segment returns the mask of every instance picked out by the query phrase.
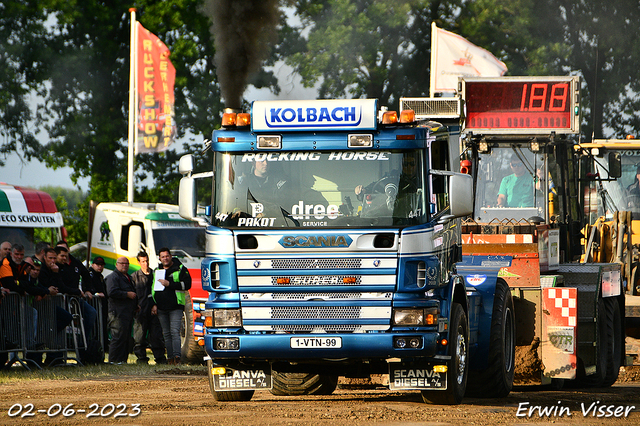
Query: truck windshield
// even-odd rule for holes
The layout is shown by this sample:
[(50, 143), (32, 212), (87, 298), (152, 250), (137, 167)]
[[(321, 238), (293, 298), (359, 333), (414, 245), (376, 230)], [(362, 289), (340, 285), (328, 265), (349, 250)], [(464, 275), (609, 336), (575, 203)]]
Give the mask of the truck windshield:
[[(554, 196), (549, 197), (549, 193), (556, 194), (557, 189), (555, 183), (559, 181), (553, 178), (558, 176), (558, 166), (552, 157), (530, 151), (528, 143), (519, 144), (515, 143), (508, 146), (493, 148), (488, 152), (479, 153), (474, 218), (477, 222), (486, 223), (494, 221), (526, 221), (533, 217), (546, 218), (548, 203)], [(554, 213), (558, 214), (559, 205)]]
[[(640, 218), (640, 150), (611, 150), (620, 154), (622, 176), (616, 180), (605, 180), (592, 182), (589, 191), (585, 191), (585, 205), (589, 207), (590, 216), (589, 223), (593, 224), (598, 216), (606, 216), (609, 220), (615, 211), (631, 211), (634, 219)], [(604, 177), (608, 176), (610, 166), (606, 155), (595, 159), (595, 173)], [(602, 189), (598, 194), (598, 186), (601, 182)]]
[(156, 250), (165, 247), (169, 248), (173, 256), (180, 257), (204, 257), (205, 253), (205, 228), (195, 227), (180, 227), (172, 228), (166, 227), (157, 229), (153, 229), (153, 233)]
[(407, 151), (367, 151), (223, 153), (216, 153), (213, 210), (215, 225), (229, 227), (258, 227), (262, 228), (307, 227), (398, 226), (419, 224), (426, 222), (424, 180), (424, 155), (418, 150)]

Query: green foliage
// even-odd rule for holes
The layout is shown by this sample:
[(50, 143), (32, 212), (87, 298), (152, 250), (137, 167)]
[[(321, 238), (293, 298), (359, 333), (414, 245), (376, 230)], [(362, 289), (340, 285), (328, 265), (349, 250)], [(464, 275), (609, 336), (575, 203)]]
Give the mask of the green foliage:
[[(42, 58), (40, 54), (40, 42), (44, 32), (44, 12), (40, 3), (36, 0), (5, 0), (0, 5), (0, 154), (16, 152), (28, 161), (39, 153), (39, 144), (36, 138), (38, 124), (29, 106), (29, 94), (43, 78), (42, 69)], [(4, 166), (4, 159), (0, 156), (0, 166)]]
[[(43, 186), (37, 189), (39, 189), (49, 194), (54, 200), (59, 211), (63, 217), (65, 227), (67, 231), (67, 242), (70, 245), (87, 240), (88, 208), (89, 199), (87, 198), (87, 194), (80, 190), (69, 189), (57, 186)], [(50, 239), (43, 235), (36, 235), (37, 240), (50, 241)]]
[[(208, 135), (217, 123), (221, 107), (212, 59), (214, 51), (207, 18), (196, 12), (201, 4), (199, 0), (125, 2), (67, 1), (52, 0), (50, 6), (57, 19), (49, 46), (55, 57), (49, 65), (51, 86), (43, 112), (56, 119), (47, 129), (52, 140), (46, 160), (52, 167), (69, 166), (75, 170), (71, 177), (74, 181), (80, 177), (90, 177), (90, 198), (102, 201), (117, 201), (126, 199), (128, 96), (130, 19), (127, 12), (130, 6), (136, 6), (138, 19), (145, 27), (165, 42), (171, 51), (171, 60), (176, 69), (176, 118), (180, 138), (187, 132)], [(177, 187), (178, 176), (174, 172), (178, 156), (174, 151), (162, 155), (138, 156), (136, 166), (137, 174), (136, 186), (141, 193), (153, 196), (167, 191), (166, 186)], [(165, 189), (146, 188), (140, 179), (150, 175), (152, 183), (158, 181)]]
[(305, 87), (312, 87), (319, 83), (319, 98), (344, 97), (348, 95), (352, 97), (376, 97), (385, 106), (393, 96), (398, 96), (398, 89), (394, 84), (399, 75), (399, 65), (406, 56), (408, 47), (407, 29), (406, 22), (410, 19), (411, 1), (366, 1), (328, 0), (320, 1), (299, 2), (297, 10), (302, 23), (297, 32), (292, 32), (289, 36), (298, 37), (306, 27), (309, 31), (306, 45), (302, 49), (299, 43), (291, 42), (291, 49), (301, 49), (284, 59), (299, 72)]
[(471, 42), (488, 50), (506, 63), (509, 69), (508, 75), (581, 75), (583, 79), (583, 129), (586, 136), (604, 137), (605, 129), (617, 137), (640, 132), (640, 81), (636, 78), (640, 48), (640, 39), (634, 36), (640, 17), (640, 2), (629, 0), (596, 1), (546, 0), (435, 0), (382, 1), (362, 0), (308, 0), (295, 3), (301, 24), (281, 33), (284, 38), (280, 54), (300, 75), (306, 87), (318, 85), (320, 97), (372, 97), (380, 99), (381, 104), (395, 107), (395, 101), (401, 96), (422, 96), (428, 94), (430, 61), (430, 26), (433, 21), (440, 27), (461, 35)]

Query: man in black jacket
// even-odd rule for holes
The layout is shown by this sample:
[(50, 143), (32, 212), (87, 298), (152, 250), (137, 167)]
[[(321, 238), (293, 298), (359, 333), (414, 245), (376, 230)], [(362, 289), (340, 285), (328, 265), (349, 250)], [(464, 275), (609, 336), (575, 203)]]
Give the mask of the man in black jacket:
[[(186, 297), (185, 292), (191, 288), (191, 278), (187, 268), (183, 266), (178, 259), (173, 259), (169, 249), (165, 247), (159, 250), (159, 259), (161, 264), (154, 274), (155, 279), (152, 294), (158, 309), (158, 317), (162, 327), (164, 339), (167, 350), (167, 356), (169, 364), (179, 364), (181, 360), (181, 341), (180, 330)], [(159, 282), (157, 286), (155, 281)]]
[(106, 279), (109, 309), (108, 320), (111, 333), (111, 341), (109, 347), (109, 362), (113, 364), (118, 364), (127, 363), (129, 351), (129, 338), (131, 335), (135, 313), (139, 310), (138, 301), (135, 287), (128, 274), (129, 262), (126, 257), (121, 257), (117, 259), (115, 271), (110, 274)]
[[(29, 274), (21, 281), (20, 285), (29, 295), (33, 296), (34, 301), (38, 302), (48, 296), (56, 296), (59, 290), (53, 286), (46, 287), (40, 282), (39, 277), (42, 267), (42, 263), (34, 256), (25, 258), (25, 263), (30, 266)], [(53, 322), (58, 333), (64, 330), (72, 322), (73, 318), (71, 314), (62, 307), (55, 305), (55, 312), (53, 317), (37, 317), (38, 323), (43, 322), (49, 324)], [(42, 366), (42, 354), (38, 352), (28, 352), (26, 357)], [(47, 357), (50, 361), (56, 358), (60, 358), (63, 354), (48, 352)], [(48, 326), (44, 326), (45, 331), (53, 327)]]
[(89, 283), (90, 279), (88, 272), (84, 266), (76, 261), (74, 264), (70, 263), (68, 249), (65, 244), (61, 244), (54, 247), (57, 254), (57, 262), (58, 270), (65, 287), (61, 292), (66, 294), (80, 297), (80, 307), (82, 312), (84, 328), (87, 339), (95, 338), (93, 333), (96, 328), (97, 312), (95, 308), (87, 303), (85, 299), (93, 299), (92, 292), (82, 290), (81, 282)]
[(108, 350), (108, 307), (107, 292), (105, 280), (102, 274), (105, 264), (104, 258), (99, 256), (94, 258), (94, 259), (89, 269), (90, 282), (85, 285), (83, 282), (83, 290), (90, 292), (95, 297), (99, 298), (100, 301), (102, 317), (101, 318), (102, 322), (104, 350), (105, 354)]
[(165, 348), (162, 329), (157, 314), (157, 307), (152, 297), (152, 288), (154, 275), (152, 270), (149, 266), (149, 258), (147, 252), (141, 251), (137, 256), (138, 263), (140, 264), (140, 269), (134, 272), (131, 277), (136, 289), (140, 306), (140, 310), (136, 318), (134, 325), (134, 352), (137, 357), (137, 363), (147, 364), (149, 360), (146, 350), (150, 345), (156, 364), (166, 364), (167, 360), (165, 356)]

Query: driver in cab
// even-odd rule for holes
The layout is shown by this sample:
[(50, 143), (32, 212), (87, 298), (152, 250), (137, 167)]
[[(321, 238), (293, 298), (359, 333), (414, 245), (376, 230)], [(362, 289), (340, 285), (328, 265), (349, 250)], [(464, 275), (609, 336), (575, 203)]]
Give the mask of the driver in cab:
[(265, 158), (265, 160), (256, 160), (252, 167), (251, 173), (245, 176), (240, 177), (239, 181), (242, 185), (247, 186), (253, 197), (259, 202), (272, 201), (277, 192), (287, 183), (287, 179), (279, 179), (271, 174), (269, 169), (269, 165)]
[(409, 195), (414, 194), (417, 190), (416, 180), (417, 176), (417, 159), (411, 155), (405, 155), (402, 161), (402, 170), (398, 176), (398, 171), (394, 170), (391, 174), (384, 177), (380, 180), (372, 183), (365, 187), (361, 184), (355, 187), (354, 191), (358, 200), (363, 201), (365, 194), (378, 193), (384, 192), (387, 195), (386, 202), (388, 210), (393, 210), (397, 196), (399, 200)]
[(512, 154), (510, 161), (510, 167), (513, 173), (504, 177), (501, 182), (497, 199), (497, 203), (498, 207), (533, 207), (533, 194), (534, 180), (530, 175), (521, 159), (516, 154)]

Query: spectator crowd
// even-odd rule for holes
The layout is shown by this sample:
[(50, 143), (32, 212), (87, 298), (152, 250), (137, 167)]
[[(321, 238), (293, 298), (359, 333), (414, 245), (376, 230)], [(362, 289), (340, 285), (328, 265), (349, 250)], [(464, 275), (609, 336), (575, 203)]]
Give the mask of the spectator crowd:
[[(156, 364), (181, 364), (180, 327), (185, 301), (185, 292), (191, 288), (191, 279), (187, 270), (178, 259), (173, 258), (168, 248), (159, 249), (159, 266), (155, 271), (149, 267), (149, 255), (143, 251), (138, 254), (137, 259), (140, 269), (129, 275), (130, 266), (128, 257), (118, 257), (113, 273), (104, 278), (105, 259), (95, 256), (89, 268), (69, 253), (67, 242), (59, 241), (54, 248), (43, 242), (35, 244), (35, 253), (25, 258), (25, 246), (5, 241), (0, 244), (0, 320), (4, 350), (0, 351), (0, 370), (15, 363), (10, 359), (11, 349), (24, 351), (27, 360), (41, 366), (50, 366), (65, 362), (67, 358), (61, 349), (52, 350), (43, 342), (38, 330), (41, 321), (48, 321), (55, 333), (65, 334), (72, 324), (80, 328), (84, 337), (81, 341), (80, 362), (96, 364), (105, 362), (105, 353), (108, 352), (108, 362), (112, 364), (126, 364), (131, 352), (135, 354), (138, 363), (148, 363), (147, 347), (151, 349)], [(48, 318), (43, 318), (37, 304), (64, 294), (64, 303), (53, 304)], [(19, 296), (23, 312), (19, 322), (9, 320), (13, 314), (8, 299)], [(12, 327), (22, 328), (15, 331)], [(77, 314), (75, 308), (82, 314)]]

